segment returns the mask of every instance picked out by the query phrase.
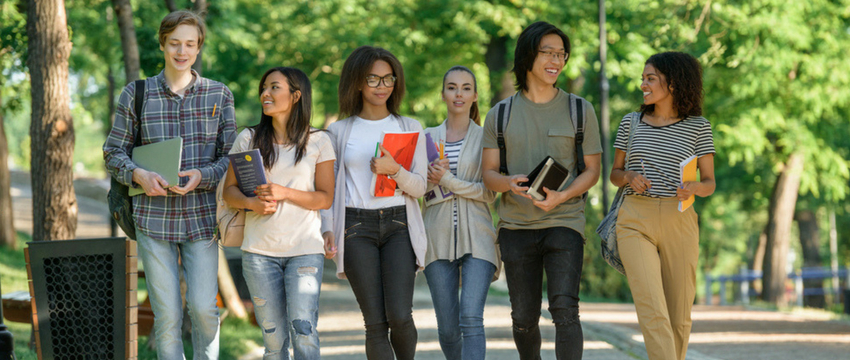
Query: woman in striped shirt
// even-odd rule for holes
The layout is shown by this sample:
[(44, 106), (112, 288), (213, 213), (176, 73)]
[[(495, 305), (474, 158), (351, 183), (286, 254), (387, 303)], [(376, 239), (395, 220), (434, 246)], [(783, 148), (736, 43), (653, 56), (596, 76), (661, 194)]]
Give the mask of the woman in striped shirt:
[[(695, 294), (695, 275), (699, 249), (699, 232), (696, 214), (692, 206), (682, 211), (678, 211), (678, 202), (695, 195), (706, 198), (715, 191), (713, 155), (715, 153), (710, 123), (702, 116), (702, 68), (693, 56), (677, 52), (666, 52), (651, 56), (646, 62), (642, 77), (643, 104), (640, 111), (626, 115), (620, 124), (615, 143), (615, 158), (610, 179), (615, 186), (625, 186), (625, 199), (619, 211), (617, 226), (617, 241), (650, 359), (685, 359), (691, 326), (691, 310)], [(679, 169), (680, 163), (695, 155), (700, 175), (699, 181), (682, 182)], [(628, 139), (633, 123), (636, 127), (630, 148)]]
[(483, 319), (484, 306), (488, 290), (500, 263), (496, 244), (496, 235), (488, 203), (495, 200), (495, 192), (485, 189), (481, 164), (483, 129), (479, 124), (477, 84), (473, 73), (466, 67), (454, 66), (444, 76), (441, 96), (448, 109), (447, 118), (441, 125), (424, 130), (439, 144), (444, 144), (444, 159), (433, 161), (428, 170), (428, 181), (425, 199), (424, 221), (428, 240), (425, 273), (436, 313), (440, 346), (447, 359), (484, 359), (486, 347)]

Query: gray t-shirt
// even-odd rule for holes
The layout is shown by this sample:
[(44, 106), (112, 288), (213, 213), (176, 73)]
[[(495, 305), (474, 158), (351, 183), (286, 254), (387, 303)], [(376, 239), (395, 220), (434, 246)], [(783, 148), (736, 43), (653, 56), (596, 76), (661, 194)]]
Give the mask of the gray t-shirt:
[[(504, 132), (506, 147), (506, 161), (508, 170), (511, 175), (530, 173), (546, 156), (550, 155), (571, 171), (564, 189), (570, 186), (576, 177), (575, 129), (570, 118), (569, 103), (569, 95), (560, 89), (555, 98), (544, 104), (533, 103), (521, 93), (514, 95), (509, 123)], [(515, 229), (541, 229), (555, 227), (569, 227), (584, 236), (585, 219), (584, 212), (585, 202), (579, 197), (571, 199), (546, 212), (533, 205), (532, 201), (512, 193), (503, 193), (498, 211), (500, 218), (498, 228)], [(602, 152), (597, 119), (591, 104), (582, 98), (584, 113), (584, 138), (582, 146), (585, 155), (599, 154)], [(496, 133), (498, 107), (494, 107), (487, 114), (484, 126), (483, 148), (498, 148)]]

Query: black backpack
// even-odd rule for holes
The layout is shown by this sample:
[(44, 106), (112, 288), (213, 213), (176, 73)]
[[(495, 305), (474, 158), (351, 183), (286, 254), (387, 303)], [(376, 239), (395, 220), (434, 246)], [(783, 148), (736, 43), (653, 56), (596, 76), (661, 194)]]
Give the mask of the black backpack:
[[(583, 150), (582, 146), (584, 133), (584, 118), (583, 99), (571, 93), (568, 93), (568, 100), (572, 123), (576, 132), (575, 136), (576, 154), (576, 167), (577, 171), (576, 176), (584, 172), (586, 166), (583, 157)], [(507, 127), (510, 117), (510, 113), (513, 99), (516, 93), (508, 98), (501, 101), (496, 105), (498, 109), (497, 118), (496, 135), (500, 153), (500, 165), (499, 172), (505, 175), (509, 175), (506, 162), (506, 148), (504, 136), (504, 131)], [(586, 197), (587, 193), (583, 193), (583, 198)]]
[[(110, 213), (113, 218), (125, 233), (128, 238), (136, 240), (135, 223), (133, 219), (133, 207), (131, 198), (129, 195), (129, 187), (119, 182), (112, 175), (110, 189), (107, 195), (107, 200)], [(141, 140), (141, 126), (140, 126), (145, 93), (145, 80), (135, 80), (134, 110), (135, 117), (134, 126), (135, 132), (133, 148), (140, 146)], [(131, 157), (132, 153), (126, 154)]]

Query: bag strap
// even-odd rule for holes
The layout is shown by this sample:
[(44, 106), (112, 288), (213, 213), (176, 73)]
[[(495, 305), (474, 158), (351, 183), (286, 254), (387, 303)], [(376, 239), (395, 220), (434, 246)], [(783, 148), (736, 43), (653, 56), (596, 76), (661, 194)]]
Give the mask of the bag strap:
[(134, 147), (140, 146), (141, 142), (141, 125), (142, 111), (144, 102), (145, 92), (145, 80), (136, 80), (135, 83), (134, 108), (134, 113), (135, 117), (134, 124), (135, 133), (134, 140)]
[(575, 135), (576, 155), (576, 164), (577, 175), (583, 173), (586, 168), (586, 165), (583, 158), (583, 146), (582, 148), (584, 133), (584, 113), (582, 98), (570, 93), (569, 95), (570, 99), (569, 104), (571, 116), (571, 120), (576, 133)]
[(496, 132), (500, 155), (500, 163), (499, 172), (505, 175), (509, 175), (506, 163), (506, 145), (504, 135), (504, 131), (506, 130), (510, 117), (510, 113), (514, 94), (512, 95), (507, 102), (502, 101), (499, 105), (497, 119), (497, 127)]
[(640, 120), (642, 114), (638, 113), (633, 113), (630, 124), (630, 130), (627, 143), (626, 155), (624, 168), (628, 172), (629, 164), (632, 152), (631, 149), (634, 136)]
[[(582, 99), (570, 92), (568, 101), (570, 110), (570, 116), (575, 132), (575, 138), (576, 170), (576, 176), (580, 175), (586, 168), (583, 151), (584, 123), (584, 112)], [(586, 199), (588, 192), (582, 193), (582, 199)]]

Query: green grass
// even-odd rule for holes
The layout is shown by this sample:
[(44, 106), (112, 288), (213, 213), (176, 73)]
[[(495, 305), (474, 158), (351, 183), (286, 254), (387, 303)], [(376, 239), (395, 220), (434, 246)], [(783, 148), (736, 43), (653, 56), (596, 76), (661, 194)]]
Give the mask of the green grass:
[(28, 291), (26, 264), (22, 250), (26, 247), (26, 242), (31, 241), (29, 235), (19, 232), (17, 242), (17, 250), (12, 250), (4, 247), (0, 247), (0, 279), (2, 282), (2, 293), (8, 293), (18, 291)]
[[(28, 291), (28, 282), (26, 270), (26, 264), (22, 250), (26, 247), (26, 242), (31, 241), (30, 235), (18, 232), (17, 235), (17, 250), (12, 250), (5, 247), (0, 247), (0, 289), (4, 293), (8, 293), (18, 291)], [(31, 324), (10, 322), (3, 319), (5, 324), (13, 335), (14, 339), (15, 355), (18, 360), (37, 359), (35, 351), (29, 349), (29, 342), (31, 334)]]
[[(220, 359), (235, 359), (255, 348), (263, 345), (262, 334), (259, 328), (253, 326), (246, 320), (241, 320), (228, 316), (223, 322), (221, 328)], [(18, 232), (17, 250), (13, 250), (0, 246), (0, 289), (4, 293), (9, 293), (15, 291), (28, 290), (26, 265), (23, 254), (23, 250), (31, 239), (28, 235)], [(4, 319), (4, 323), (13, 334), (15, 341), (15, 354), (18, 360), (31, 360), (38, 359), (35, 351), (29, 349), (28, 345), (31, 334), (31, 324), (9, 322)], [(139, 359), (156, 359), (156, 353), (147, 346), (148, 336), (139, 336)], [(140, 279), (138, 286), (140, 304), (147, 295), (144, 279)], [(187, 358), (192, 359), (191, 339), (184, 339), (184, 347)]]

